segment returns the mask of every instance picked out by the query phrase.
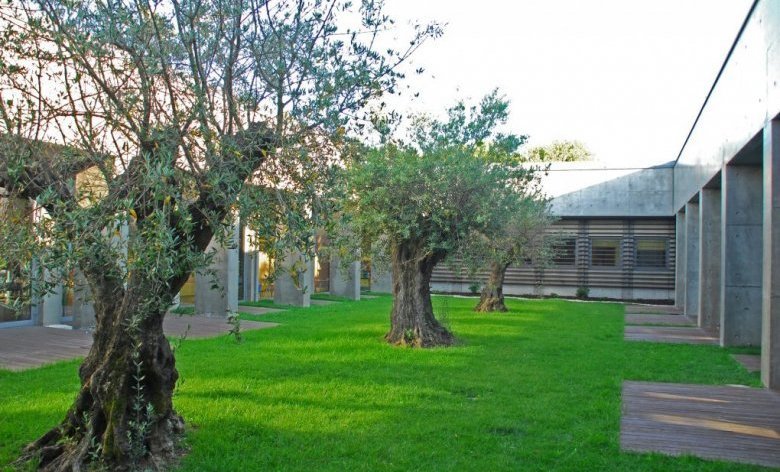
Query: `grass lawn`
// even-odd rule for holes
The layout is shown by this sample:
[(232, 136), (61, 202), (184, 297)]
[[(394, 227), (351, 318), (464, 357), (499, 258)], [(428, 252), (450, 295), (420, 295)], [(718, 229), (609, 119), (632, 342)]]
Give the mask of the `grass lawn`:
[[(557, 300), (508, 300), (509, 314), (473, 314), (474, 299), (435, 297), (434, 305), (462, 342), (455, 348), (420, 350), (389, 347), (381, 340), (389, 325), (390, 297), (243, 318), (283, 323), (278, 328), (244, 333), (244, 341), (238, 344), (226, 337), (208, 340), (186, 340), (176, 351), (181, 380), (174, 403), (189, 425), (187, 440), (191, 450), (179, 466), (184, 471), (275, 470), (443, 470), (706, 471), (760, 470), (756, 467), (650, 454), (629, 454), (619, 452), (620, 391), (623, 379), (690, 383), (759, 385), (758, 375), (747, 373), (718, 347), (623, 342), (623, 306), (615, 304), (570, 302)], [(0, 464), (6, 464), (28, 442), (59, 421), (77, 390), (77, 362), (69, 362), (20, 373), (0, 371)]]

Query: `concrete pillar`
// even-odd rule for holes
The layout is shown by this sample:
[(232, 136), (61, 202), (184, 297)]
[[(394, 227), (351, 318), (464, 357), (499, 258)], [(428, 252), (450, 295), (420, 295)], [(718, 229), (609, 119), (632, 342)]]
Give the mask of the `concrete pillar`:
[(226, 317), (229, 312), (236, 312), (238, 308), (238, 243), (239, 231), (237, 225), (233, 225), (229, 247), (223, 247), (217, 240), (212, 240), (206, 251), (215, 251), (212, 263), (208, 269), (196, 272), (195, 305), (195, 313), (209, 316)]
[(720, 342), (722, 346), (732, 346), (759, 345), (761, 341), (762, 305), (762, 242), (763, 238), (762, 223), (763, 216), (762, 207), (762, 168), (757, 166), (739, 166), (725, 165), (722, 175), (722, 207), (721, 286)]
[(339, 256), (332, 256), (330, 264), (330, 272), (329, 276), (330, 284), (330, 294), (345, 297), (352, 300), (360, 300), (360, 273), (361, 265), (360, 261), (352, 261), (346, 268), (342, 266)]
[(370, 285), (370, 289), (372, 292), (383, 293), (393, 293), (392, 282), (392, 274), (390, 270), (387, 270), (383, 272), (377, 271), (372, 268), (371, 274)]
[(274, 303), (288, 305), (304, 307), (309, 307), (311, 294), (314, 289), (314, 260), (303, 255), (298, 252), (290, 252), (280, 263), (280, 269), (274, 283)]
[(72, 325), (74, 329), (89, 329), (94, 327), (96, 323), (94, 308), (91, 301), (91, 293), (88, 285), (85, 279), (81, 273), (77, 271), (74, 277), (74, 290), (73, 313), (73, 318)]
[(686, 216), (684, 206), (676, 215), (676, 246), (675, 265), (676, 276), (675, 287), (675, 306), (682, 310), (685, 308), (685, 297), (686, 287), (685, 283), (686, 257), (685, 251), (686, 247), (685, 232), (686, 227), (685, 222)]
[(250, 247), (245, 246), (245, 251), (243, 255), (243, 292), (244, 290), (243, 300), (248, 301), (255, 301), (259, 300), (258, 281), (259, 274), (258, 273), (259, 263), (258, 252)]
[(780, 390), (780, 120), (776, 119), (769, 122), (764, 129), (763, 144), (764, 181), (763, 220), (763, 250), (762, 297), (761, 378), (765, 386), (774, 390)]
[(63, 296), (64, 290), (62, 285), (58, 284), (50, 291), (43, 296), (39, 305), (40, 323), (44, 326), (58, 324), (62, 324), (63, 310)]
[(699, 255), (700, 270), (699, 275), (699, 312), (698, 325), (711, 333), (719, 332), (720, 315), (721, 263), (721, 189), (703, 188), (700, 193), (699, 208), (700, 212)]
[(699, 203), (690, 202), (686, 204), (685, 235), (686, 246), (685, 253), (686, 260), (685, 285), (685, 299), (684, 314), (694, 320), (698, 320), (699, 316), (699, 275), (700, 271), (699, 262)]

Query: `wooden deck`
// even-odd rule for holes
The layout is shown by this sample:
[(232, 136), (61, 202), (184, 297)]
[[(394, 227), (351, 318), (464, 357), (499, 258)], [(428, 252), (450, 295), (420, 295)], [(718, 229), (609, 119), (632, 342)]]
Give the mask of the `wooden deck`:
[[(0, 368), (17, 371), (32, 368), (51, 363), (86, 356), (92, 344), (92, 335), (89, 331), (52, 328), (37, 326), (25, 327), (0, 329)], [(231, 327), (221, 318), (211, 318), (196, 316), (167, 315), (164, 324), (164, 332), (170, 337), (178, 338), (185, 334), (188, 339), (211, 337), (227, 333)], [(278, 326), (274, 323), (247, 321), (241, 321), (241, 330), (263, 329)]]
[(658, 452), (670, 455), (682, 455), (689, 454), (703, 458), (762, 465), (772, 467), (780, 467), (780, 394), (768, 390), (742, 387), (672, 384), (637, 382), (623, 382), (621, 432), (621, 448), (628, 451), (645, 452)]
[(664, 314), (633, 314), (627, 313), (625, 316), (625, 323), (628, 325), (654, 325), (677, 326), (696, 326), (696, 322), (687, 317), (682, 315)]
[(720, 342), (717, 338), (698, 327), (680, 327), (658, 326), (625, 326), (624, 337), (625, 341), (636, 341), (685, 344), (705, 344), (716, 345)]
[(733, 354), (732, 357), (745, 368), (749, 372), (761, 372), (761, 355), (741, 354)]
[(634, 304), (625, 304), (625, 313), (642, 314), (671, 314), (678, 315), (682, 313), (678, 307), (671, 305), (656, 305)]

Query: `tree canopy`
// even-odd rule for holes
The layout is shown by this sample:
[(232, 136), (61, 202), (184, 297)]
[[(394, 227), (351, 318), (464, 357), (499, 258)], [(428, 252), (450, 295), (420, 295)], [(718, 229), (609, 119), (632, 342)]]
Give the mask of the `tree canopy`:
[(491, 236), (500, 229), (497, 216), (506, 209), (504, 203), (530, 181), (533, 170), (511, 164), (524, 137), (501, 133), (498, 127), (507, 121), (508, 103), (495, 92), (483, 98), (478, 106), (468, 107), (462, 101), (449, 109), (445, 122), (422, 116), (415, 121), (410, 142), (406, 144), (389, 144), (369, 151), (348, 166), (345, 209), (354, 231), (364, 241), (379, 242), (382, 250), (390, 256), (394, 281), (394, 303), (388, 340), (393, 343), (423, 346), (450, 344), (453, 336), (435, 320), (431, 307), (429, 285), (432, 268), (447, 257), (475, 231)]
[(529, 149), (524, 155), (525, 160), (532, 162), (570, 162), (591, 160), (593, 156), (584, 144), (577, 140), (573, 141), (555, 141), (545, 146), (539, 146)]

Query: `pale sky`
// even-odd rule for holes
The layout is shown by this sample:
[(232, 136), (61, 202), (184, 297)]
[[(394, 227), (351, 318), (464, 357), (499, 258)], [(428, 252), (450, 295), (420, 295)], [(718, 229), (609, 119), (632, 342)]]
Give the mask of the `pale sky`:
[[(408, 84), (421, 95), (416, 100), (409, 94), (393, 105), (405, 112), (439, 113), (460, 98), (476, 100), (497, 86), (511, 101), (510, 131), (531, 136), (529, 145), (542, 145), (556, 139), (576, 139), (584, 142), (600, 161), (617, 166), (658, 164), (675, 159), (749, 9), (752, 0), (482, 0), (478, 2), (459, 0), (386, 0), (386, 11), (403, 26), (412, 20), (447, 22), (444, 37), (426, 44), (415, 54), (413, 65), (426, 67), (423, 76), (409, 76)], [(403, 28), (391, 33), (403, 38)]]

